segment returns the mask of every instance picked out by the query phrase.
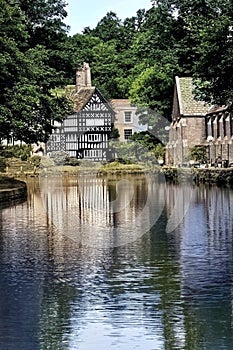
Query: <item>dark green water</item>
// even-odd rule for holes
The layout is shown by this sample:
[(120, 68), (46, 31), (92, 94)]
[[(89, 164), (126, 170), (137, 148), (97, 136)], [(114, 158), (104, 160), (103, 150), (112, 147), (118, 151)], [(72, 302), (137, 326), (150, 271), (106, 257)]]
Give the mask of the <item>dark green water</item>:
[(210, 350), (233, 349), (233, 253), (232, 223), (233, 213), (233, 192), (227, 189), (159, 184), (152, 178), (146, 179), (142, 177), (128, 177), (126, 182), (119, 183), (119, 178), (106, 178), (96, 179), (82, 178), (62, 182), (46, 179), (39, 183), (29, 182), (28, 201), (11, 207), (0, 210), (0, 350), (161, 350)]

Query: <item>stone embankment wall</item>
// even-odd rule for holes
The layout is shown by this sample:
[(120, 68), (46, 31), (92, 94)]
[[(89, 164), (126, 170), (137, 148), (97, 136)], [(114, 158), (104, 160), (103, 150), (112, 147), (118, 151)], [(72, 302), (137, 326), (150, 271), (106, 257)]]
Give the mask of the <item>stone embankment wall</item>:
[(178, 183), (187, 182), (198, 184), (205, 184), (223, 186), (228, 186), (233, 187), (233, 168), (193, 168), (184, 168), (164, 167), (161, 171), (166, 181), (170, 181)]
[(25, 183), (21, 181), (16, 180), (10, 184), (8, 188), (4, 188), (0, 189), (0, 203), (4, 203), (13, 201), (21, 199), (26, 198), (27, 192), (27, 187)]

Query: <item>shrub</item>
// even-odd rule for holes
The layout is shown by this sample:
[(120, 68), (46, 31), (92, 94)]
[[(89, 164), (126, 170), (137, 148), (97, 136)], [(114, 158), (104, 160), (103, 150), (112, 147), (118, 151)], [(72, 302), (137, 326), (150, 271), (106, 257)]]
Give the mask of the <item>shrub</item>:
[(190, 158), (195, 161), (198, 162), (202, 163), (206, 163), (207, 161), (207, 153), (206, 146), (194, 146), (194, 147), (190, 149)]
[(46, 156), (42, 157), (41, 158), (40, 167), (42, 168), (46, 168), (53, 167), (55, 165), (54, 161), (50, 158)]
[(156, 159), (164, 159), (165, 155), (165, 147), (161, 144), (157, 144), (154, 149), (153, 152), (154, 155)]
[(37, 155), (33, 156), (30, 158), (30, 163), (35, 166), (38, 167), (40, 166), (41, 160), (41, 156), (35, 156)]
[(69, 160), (69, 158), (66, 152), (62, 151), (55, 151), (51, 153), (50, 158), (54, 161), (55, 165), (63, 165), (67, 164), (67, 163)]
[(6, 167), (6, 163), (4, 157), (0, 156), (0, 171), (3, 172), (4, 172)]
[(66, 165), (74, 166), (78, 166), (80, 163), (80, 162), (77, 158), (73, 157), (71, 157), (67, 160)]
[(31, 147), (30, 145), (13, 145), (9, 146), (2, 146), (0, 150), (0, 154), (2, 157), (9, 158), (15, 157), (16, 158), (20, 158), (25, 161), (26, 160), (30, 157)]

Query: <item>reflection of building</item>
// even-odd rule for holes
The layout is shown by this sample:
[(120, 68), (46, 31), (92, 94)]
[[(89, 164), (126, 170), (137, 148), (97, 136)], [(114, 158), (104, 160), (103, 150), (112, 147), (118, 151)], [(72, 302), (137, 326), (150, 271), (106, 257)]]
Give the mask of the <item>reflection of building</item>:
[(77, 242), (81, 242), (86, 246), (104, 247), (115, 246), (131, 242), (142, 235), (150, 229), (150, 209), (146, 202), (145, 195), (148, 191), (148, 195), (151, 199), (158, 192), (158, 188), (153, 188), (142, 179), (141, 183), (136, 181), (132, 178), (113, 180), (92, 176), (79, 176), (76, 186), (67, 186), (63, 183), (61, 178), (43, 178), (41, 181), (41, 192), (48, 216), (55, 227), (66, 236)]
[(54, 151), (64, 151), (70, 156), (98, 161), (107, 160), (109, 151), (109, 138), (112, 128), (114, 120), (114, 113), (108, 102), (97, 88), (92, 86), (91, 81), (91, 72), (88, 64), (84, 63), (83, 69), (77, 71), (76, 78), (76, 86), (71, 86), (67, 87), (67, 93), (74, 103), (74, 113), (66, 118), (61, 124), (57, 123), (56, 128), (47, 143), (46, 148), (48, 154)]
[(127, 99), (115, 99), (111, 100), (111, 105), (116, 114), (114, 126), (119, 130), (120, 137), (119, 140), (122, 141), (126, 141), (136, 132), (146, 131), (147, 129), (147, 125), (143, 125), (139, 123), (139, 115), (136, 114), (137, 108), (136, 106), (131, 105), (129, 100)]
[(232, 138), (233, 132), (232, 121), (232, 117), (227, 107), (221, 107), (217, 106), (211, 107), (200, 101), (195, 100), (193, 92), (193, 88), (192, 78), (180, 78), (176, 77), (174, 93), (172, 117), (172, 122), (170, 126), (169, 137), (169, 141), (167, 145), (166, 162), (169, 164), (180, 165), (188, 163), (190, 156), (190, 149), (195, 146), (204, 146), (207, 150), (207, 156), (210, 163), (222, 162), (233, 163), (233, 153)]

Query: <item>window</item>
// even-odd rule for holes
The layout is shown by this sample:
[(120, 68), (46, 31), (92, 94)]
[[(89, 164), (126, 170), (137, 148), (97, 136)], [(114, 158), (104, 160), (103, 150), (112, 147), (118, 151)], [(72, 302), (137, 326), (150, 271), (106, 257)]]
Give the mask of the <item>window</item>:
[(102, 135), (100, 134), (88, 134), (88, 141), (91, 142), (101, 142), (102, 140)]
[(102, 150), (85, 150), (84, 153), (84, 157), (87, 158), (101, 158), (102, 156)]
[(125, 123), (131, 123), (132, 121), (132, 112), (126, 112), (124, 113), (125, 117)]
[(126, 140), (130, 140), (128, 139), (132, 136), (133, 132), (132, 134), (132, 129), (124, 129), (124, 139)]

